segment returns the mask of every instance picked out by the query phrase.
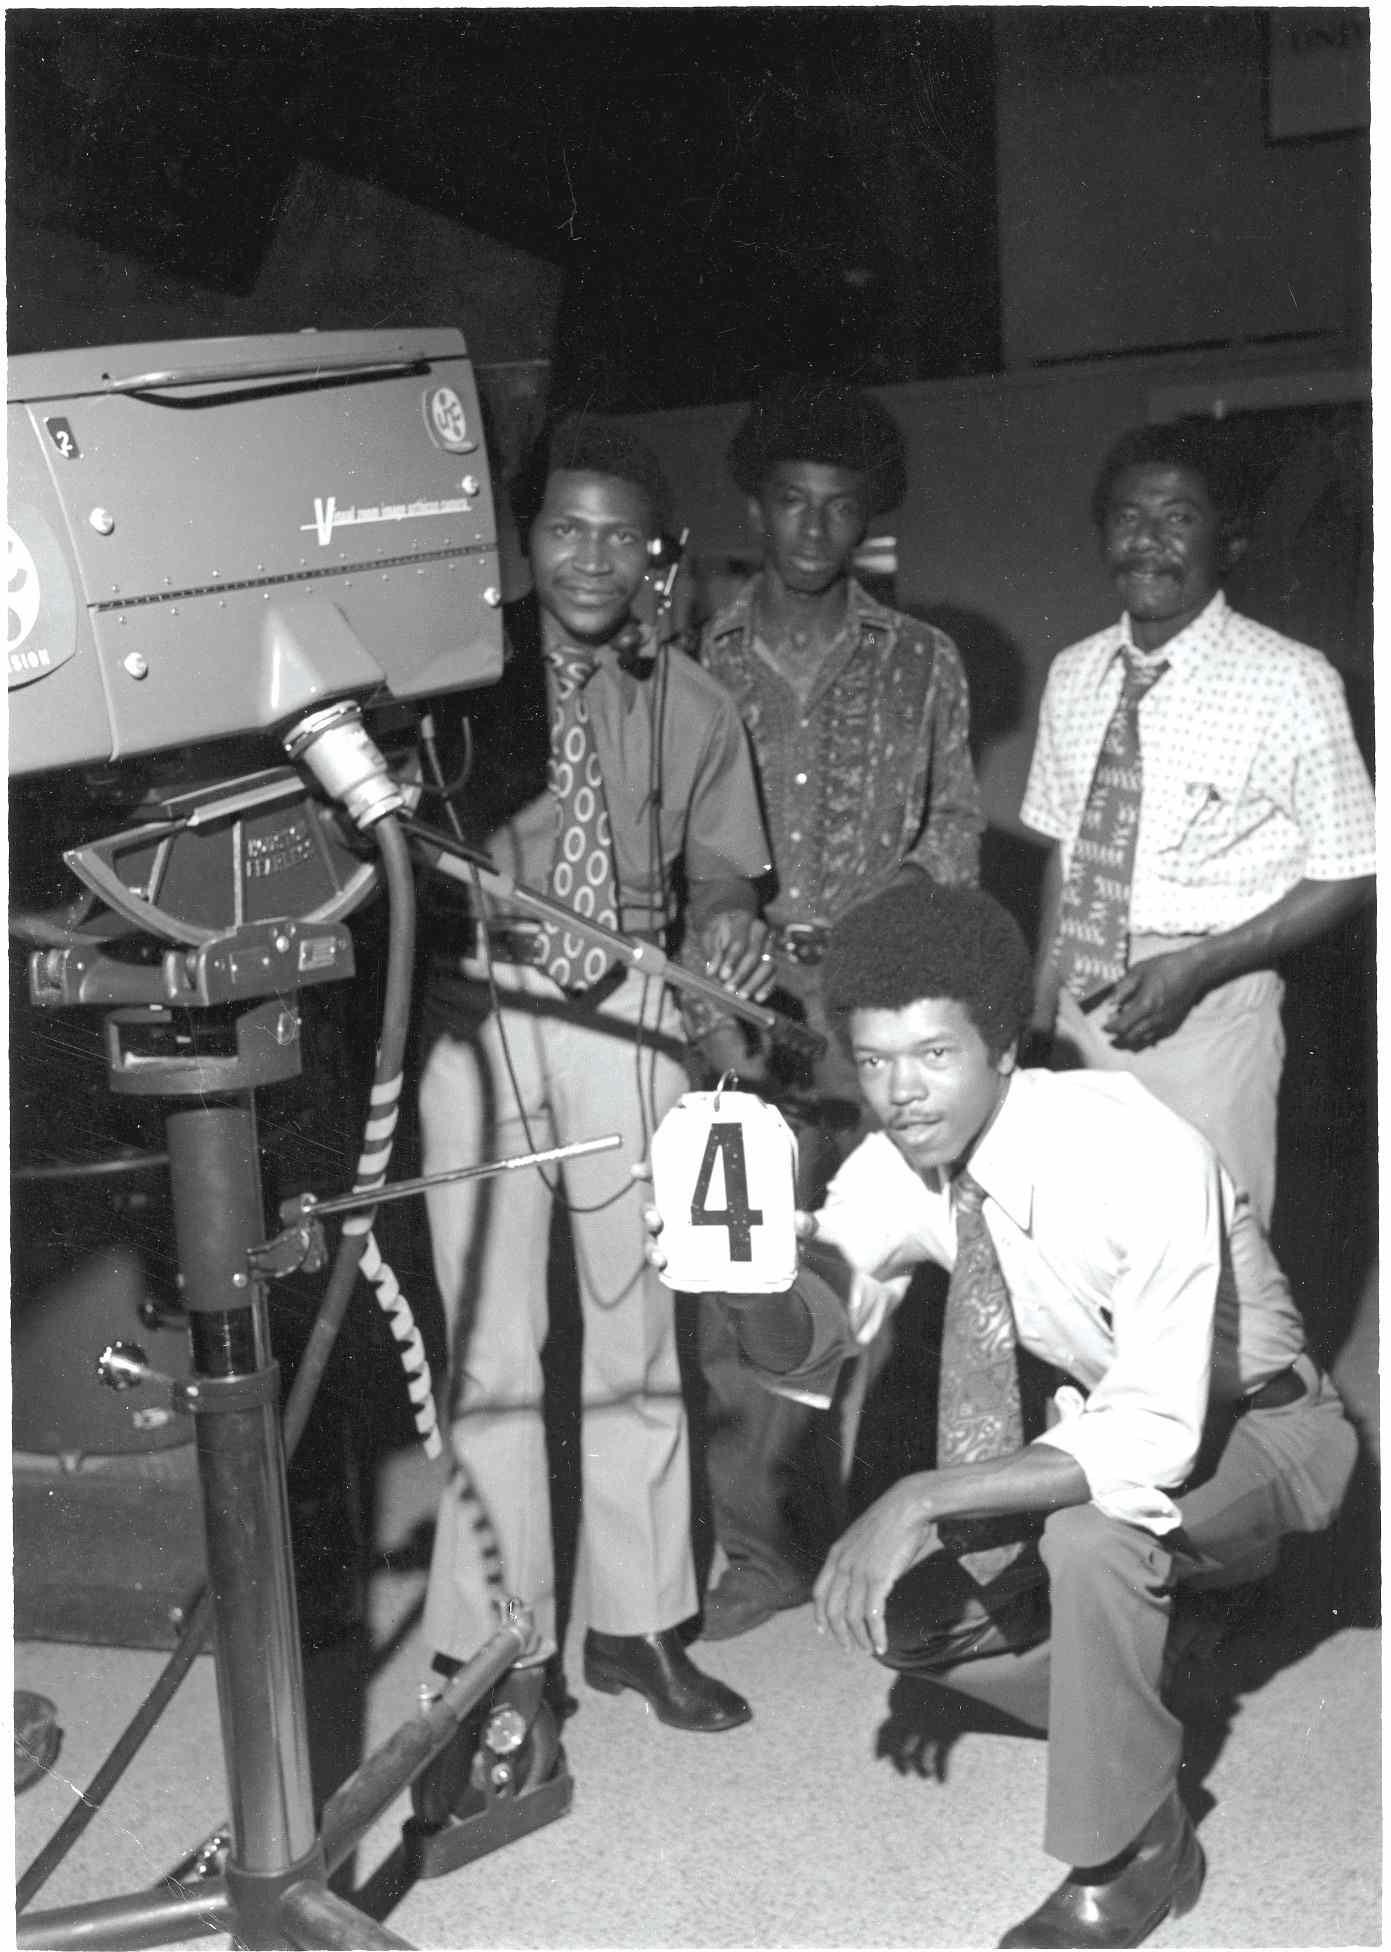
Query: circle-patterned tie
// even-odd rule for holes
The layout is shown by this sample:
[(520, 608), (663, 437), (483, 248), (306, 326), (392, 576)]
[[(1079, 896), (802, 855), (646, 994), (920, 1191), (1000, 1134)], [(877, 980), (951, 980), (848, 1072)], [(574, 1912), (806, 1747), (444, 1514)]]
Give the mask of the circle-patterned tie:
[[(557, 807), (556, 839), (547, 892), (584, 918), (616, 930), (619, 925), (611, 827), (584, 689), (596, 668), (593, 660), (565, 646), (546, 652), (554, 681), (548, 782)], [(601, 980), (615, 962), (608, 948), (552, 923), (541, 925), (542, 966), (562, 990), (582, 992)]]

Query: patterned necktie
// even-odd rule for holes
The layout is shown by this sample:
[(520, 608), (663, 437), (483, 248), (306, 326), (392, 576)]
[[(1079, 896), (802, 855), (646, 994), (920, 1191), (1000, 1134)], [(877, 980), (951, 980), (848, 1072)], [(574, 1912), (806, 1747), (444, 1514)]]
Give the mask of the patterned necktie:
[(1169, 667), (1165, 661), (1146, 665), (1127, 646), (1122, 694), (1106, 731), (1071, 860), (1061, 902), (1056, 951), (1057, 968), (1062, 984), (1079, 998), (1116, 981), (1128, 967), (1131, 892), (1141, 800), (1142, 768), (1138, 719), (1139, 702)]
[[(958, 1252), (947, 1290), (940, 1360), (937, 1449), (937, 1466), (984, 1461), (1019, 1450), (1024, 1444), (1024, 1421), (1013, 1310), (1000, 1266), (982, 1214), (983, 1189), (963, 1170), (953, 1183)], [(939, 1529), (944, 1544), (957, 1555), (965, 1571), (985, 1587), (1020, 1553), (1022, 1540), (968, 1550), (972, 1540), (1021, 1529), (1017, 1516), (1002, 1520), (945, 1521)]]
[[(584, 688), (596, 669), (595, 661), (564, 645), (545, 652), (554, 681), (548, 782), (557, 804), (556, 837), (547, 891), (582, 917), (616, 930), (619, 922), (611, 829)], [(581, 992), (601, 980), (616, 961), (607, 948), (552, 923), (541, 924), (542, 966), (563, 991)]]

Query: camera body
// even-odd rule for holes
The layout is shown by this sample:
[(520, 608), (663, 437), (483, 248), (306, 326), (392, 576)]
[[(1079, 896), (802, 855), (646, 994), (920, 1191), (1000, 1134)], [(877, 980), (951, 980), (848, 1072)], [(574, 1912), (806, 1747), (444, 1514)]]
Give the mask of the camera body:
[(7, 635), (11, 774), (110, 766), (228, 739), (277, 733), (320, 705), (350, 697), (371, 708), (493, 682), (503, 667), (496, 519), (473, 373), (462, 336), (453, 329), (297, 333), (23, 354), (10, 362)]

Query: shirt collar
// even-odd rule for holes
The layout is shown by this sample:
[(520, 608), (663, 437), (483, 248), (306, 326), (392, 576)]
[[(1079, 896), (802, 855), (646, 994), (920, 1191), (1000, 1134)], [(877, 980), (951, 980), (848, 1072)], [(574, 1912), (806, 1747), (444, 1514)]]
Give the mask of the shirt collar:
[[(624, 710), (630, 712), (638, 695), (639, 680), (630, 667), (630, 660), (622, 659), (610, 644), (585, 648), (563, 641), (554, 648), (562, 654), (588, 662), (593, 668), (582, 682), (581, 689), (587, 691), (594, 685), (601, 685), (604, 680), (617, 685)], [(643, 643), (637, 653), (637, 658), (649, 664), (658, 655), (661, 647), (651, 626), (643, 623)]]
[[(712, 639), (752, 629), (755, 599), (762, 576), (760, 572), (747, 581), (725, 607), (719, 611), (708, 626), (709, 634)], [(862, 631), (865, 624), (892, 632), (897, 622), (896, 612), (875, 598), (852, 576), (847, 581), (847, 627), (852, 623)]]
[(1181, 670), (1202, 656), (1224, 633), (1229, 606), (1224, 592), (1219, 589), (1200, 613), (1156, 653), (1144, 653), (1134, 645), (1131, 619), (1128, 612), (1122, 614), (1106, 667), (1109, 672), (1116, 660), (1129, 649), (1142, 659), (1162, 656), (1170, 668)]
[(1032, 1087), (1028, 1074), (1017, 1070), (1010, 1075), (1004, 1098), (988, 1129), (968, 1161), (968, 1171), (989, 1198), (997, 1204), (1022, 1231), (1027, 1231), (1031, 1223), (1033, 1190), (1032, 1149), (1037, 1137), (1030, 1131), (1029, 1103)]

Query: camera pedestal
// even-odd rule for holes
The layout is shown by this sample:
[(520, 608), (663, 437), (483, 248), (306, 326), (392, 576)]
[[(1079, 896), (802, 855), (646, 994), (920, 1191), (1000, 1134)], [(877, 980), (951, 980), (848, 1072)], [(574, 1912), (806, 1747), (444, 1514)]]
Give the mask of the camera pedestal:
[[(252, 1251), (265, 1240), (254, 1100), (256, 1088), (298, 1074), (298, 1016), (285, 997), (207, 1010), (173, 1012), (157, 1003), (112, 1011), (106, 1021), (110, 1088), (168, 1099), (166, 1130), (180, 1277), (191, 1337), (191, 1371), (172, 1384), (176, 1404), (193, 1415), (215, 1642), (216, 1676), (230, 1806), (231, 1847), (224, 1875), (76, 1907), (20, 1915), (17, 1944), (45, 1948), (151, 1946), (195, 1932), (230, 1932), (246, 1947), (396, 1947), (408, 1944), (329, 1891), (326, 1878), (524, 1648), (528, 1630), (510, 1622), (454, 1680), (430, 1713), (407, 1725), (334, 1794), (319, 1830), (313, 1808), (281, 1422), (279, 1371), (271, 1353), (266, 1284), (253, 1269)], [(121, 1359), (130, 1380), (141, 1380), (138, 1360)]]

